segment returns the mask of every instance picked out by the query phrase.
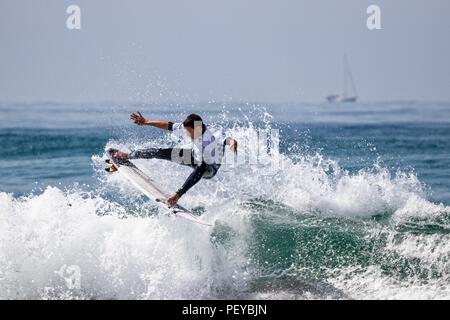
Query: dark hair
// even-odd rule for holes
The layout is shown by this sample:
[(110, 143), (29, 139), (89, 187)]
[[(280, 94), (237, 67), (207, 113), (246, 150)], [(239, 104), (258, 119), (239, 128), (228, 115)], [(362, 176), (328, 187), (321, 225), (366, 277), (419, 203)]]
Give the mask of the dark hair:
[(186, 127), (194, 129), (195, 122), (201, 122), (202, 124), (203, 129), (204, 127), (203, 121), (202, 119), (199, 115), (195, 114), (191, 114), (186, 117), (186, 118), (183, 122), (184, 127)]

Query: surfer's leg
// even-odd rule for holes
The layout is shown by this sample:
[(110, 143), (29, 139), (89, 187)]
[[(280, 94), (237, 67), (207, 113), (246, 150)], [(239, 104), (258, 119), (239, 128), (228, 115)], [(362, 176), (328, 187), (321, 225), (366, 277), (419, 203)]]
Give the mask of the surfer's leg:
[(206, 170), (207, 170), (208, 166), (205, 162), (204, 162), (199, 165), (195, 166), (194, 170), (188, 177), (183, 185), (177, 192), (177, 193), (180, 197), (183, 195), (199, 181), (200, 181)]
[(131, 159), (151, 159), (155, 158), (159, 159), (170, 160), (171, 152), (172, 148), (148, 148), (146, 149), (142, 149), (133, 151), (130, 155)]
[(181, 164), (186, 165), (193, 167), (194, 165), (194, 160), (192, 154), (192, 149), (184, 148), (149, 148), (147, 149), (143, 149), (134, 151), (130, 155), (131, 159), (161, 159), (170, 161)]
[(202, 177), (204, 179), (210, 179), (214, 177), (217, 173), (221, 165), (219, 164), (214, 164), (210, 165), (207, 165), (207, 167)]

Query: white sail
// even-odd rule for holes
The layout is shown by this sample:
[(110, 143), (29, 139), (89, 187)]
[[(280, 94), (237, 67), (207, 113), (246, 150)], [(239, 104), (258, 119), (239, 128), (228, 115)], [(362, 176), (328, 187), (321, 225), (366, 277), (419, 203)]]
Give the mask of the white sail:
[[(357, 98), (357, 93), (356, 88), (350, 68), (350, 66), (346, 55), (344, 55), (344, 74), (343, 93), (341, 94), (336, 94), (330, 95), (326, 97), (329, 102), (337, 103), (342, 102), (356, 102)], [(348, 95), (348, 86), (350, 83), (352, 95)]]

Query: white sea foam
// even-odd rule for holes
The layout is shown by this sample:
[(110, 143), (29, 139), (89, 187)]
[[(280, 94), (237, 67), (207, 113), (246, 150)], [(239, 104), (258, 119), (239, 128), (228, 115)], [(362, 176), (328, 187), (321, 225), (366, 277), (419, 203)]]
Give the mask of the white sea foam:
[[(119, 299), (132, 298), (142, 299), (193, 298), (207, 298), (219, 293), (223, 286), (233, 283), (233, 272), (239, 272), (239, 266), (234, 266), (233, 262), (219, 246), (211, 243), (209, 229), (195, 227), (188, 222), (162, 215), (145, 218), (129, 217), (125, 219), (119, 217), (113, 212), (103, 212), (105, 199), (95, 197), (83, 197), (76, 193), (66, 193), (56, 188), (47, 188), (42, 194), (26, 198), (16, 199), (5, 193), (0, 193), (0, 258), (1, 262), (0, 279), (0, 298), (115, 298)], [(78, 266), (81, 272), (81, 286), (80, 290), (67, 288), (64, 278), (57, 272), (64, 266)]]
[(345, 292), (349, 292), (352, 299), (370, 300), (376, 299), (389, 300), (415, 300), (422, 299), (426, 300), (433, 299), (448, 299), (450, 296), (450, 287), (447, 282), (440, 279), (429, 280), (425, 282), (415, 278), (409, 279), (406, 281), (401, 281), (392, 277), (387, 276), (381, 269), (375, 266), (370, 266), (364, 271), (355, 272), (354, 268), (348, 268), (345, 270), (341, 270), (341, 276), (328, 280), (337, 288)]
[[(143, 217), (136, 216), (135, 211), (148, 209), (139, 193), (118, 174), (107, 176), (100, 174), (104, 165), (100, 155), (93, 157), (94, 166), (102, 178), (97, 190), (86, 192), (77, 189), (65, 191), (51, 187), (42, 192), (19, 198), (0, 192), (0, 298), (94, 298), (139, 299), (212, 298), (235, 297), (248, 294), (248, 284), (257, 273), (249, 263), (248, 238), (252, 227), (248, 210), (242, 204), (258, 197), (292, 208), (296, 214), (316, 214), (320, 216), (335, 216), (359, 219), (381, 214), (388, 216), (398, 225), (411, 218), (438, 217), (449, 212), (449, 208), (429, 202), (420, 182), (414, 174), (399, 172), (393, 174), (379, 164), (355, 173), (343, 170), (338, 163), (320, 155), (300, 155), (294, 158), (276, 153), (264, 156), (262, 164), (244, 164), (237, 167), (223, 167), (213, 180), (203, 180), (180, 200), (187, 207), (202, 207), (206, 210), (203, 218), (215, 224), (215, 228), (203, 228), (183, 220), (150, 211)], [(354, 273), (343, 270), (342, 276), (329, 280), (351, 298), (425, 298), (450, 297), (448, 286), (447, 237), (435, 235), (409, 236), (398, 240), (393, 230), (388, 237), (386, 250), (411, 258), (419, 258), (425, 265), (437, 267), (444, 276), (439, 279), (431, 279), (428, 284), (411, 280), (403, 282), (384, 275), (379, 266), (369, 266), (364, 272)], [(168, 191), (174, 191), (183, 181), (191, 169), (168, 162), (156, 160), (137, 160), (137, 164), (155, 178)], [(228, 133), (240, 141), (250, 140), (250, 152), (256, 152), (255, 128), (234, 128)], [(67, 288), (67, 277), (71, 275), (67, 266), (78, 266), (81, 277), (79, 289)], [(221, 227), (228, 227), (233, 238), (224, 245), (214, 240)], [(249, 297), (272, 298), (286, 296), (286, 291), (271, 293), (253, 293)], [(114, 146), (123, 149), (130, 144), (112, 140), (106, 147)], [(108, 192), (116, 193), (116, 202), (104, 195)], [(141, 207), (129, 208), (136, 203), (144, 203)], [(133, 148), (142, 147), (141, 143), (134, 142)], [(144, 146), (158, 145), (159, 140)], [(306, 293), (295, 297), (309, 298)]]

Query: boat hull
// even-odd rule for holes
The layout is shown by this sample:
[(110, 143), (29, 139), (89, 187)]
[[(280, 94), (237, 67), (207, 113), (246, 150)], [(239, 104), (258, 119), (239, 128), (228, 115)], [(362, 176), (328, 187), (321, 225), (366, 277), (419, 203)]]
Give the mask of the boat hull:
[(327, 100), (332, 103), (350, 103), (358, 101), (356, 96), (350, 97), (346, 97), (339, 95), (329, 95), (331, 96), (327, 96)]

